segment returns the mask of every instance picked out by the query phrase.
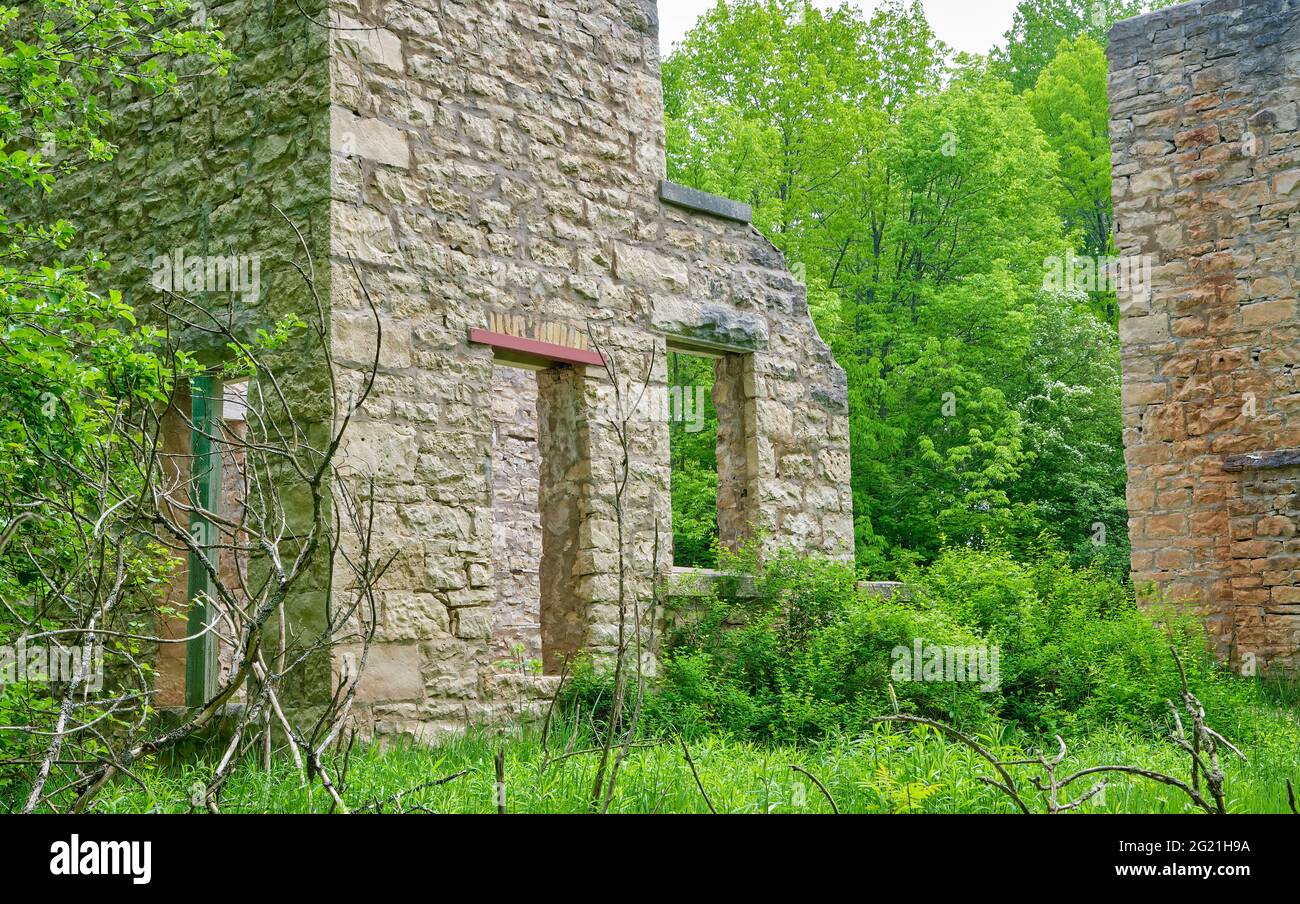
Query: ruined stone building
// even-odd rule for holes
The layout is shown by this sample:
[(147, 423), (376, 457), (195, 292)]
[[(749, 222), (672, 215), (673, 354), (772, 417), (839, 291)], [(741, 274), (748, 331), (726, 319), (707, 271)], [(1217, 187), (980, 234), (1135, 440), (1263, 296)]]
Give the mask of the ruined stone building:
[(1112, 32), (1109, 48), (1115, 210), (1121, 255), (1150, 256), (1153, 291), (1122, 300), (1125, 433), (1134, 579), (1156, 583), (1165, 599), (1200, 608), (1221, 654), (1248, 672), (1300, 668), (1300, 324), (1296, 309), (1300, 275), (1300, 0), (1198, 0), (1121, 23)]
[[(720, 535), (730, 545), (758, 535), (765, 542), (848, 559), (852, 554), (846, 382), (810, 319), (805, 295), (776, 251), (750, 224), (748, 207), (667, 184), (656, 3), (651, 0), (418, 0), (413, 3), (231, 0), (206, 4), (237, 57), (228, 78), (198, 80), (178, 98), (121, 97), (121, 152), (111, 164), (86, 170), (63, 186), (90, 211), (87, 244), (107, 249), (130, 300), (148, 299), (151, 262), (163, 254), (259, 256), (258, 289), (236, 303), (239, 319), (258, 326), (313, 305), (294, 267), (300, 229), (315, 259), (335, 356), (346, 380), (369, 365), (376, 335), (352, 262), (381, 310), (383, 341), (375, 392), (347, 436), (346, 462), (359, 476), (375, 478), (379, 551), (397, 555), (381, 589), (378, 633), (360, 693), (360, 715), (381, 731), (421, 735), (511, 713), (521, 696), (519, 673), (500, 664), (518, 646), (553, 673), (563, 657), (580, 650), (610, 651), (615, 641), (617, 547), (611, 501), (620, 449), (611, 428), (613, 392), (605, 361), (636, 382), (648, 373), (650, 400), (664, 398), (669, 349), (715, 359)], [(626, 507), (632, 592), (644, 593), (672, 564), (668, 423), (652, 403), (634, 422)], [(304, 364), (293, 385), (305, 396), (318, 391), (325, 378)], [(175, 674), (159, 702), (180, 702)], [(326, 603), (319, 598), (297, 603), (296, 618)]]

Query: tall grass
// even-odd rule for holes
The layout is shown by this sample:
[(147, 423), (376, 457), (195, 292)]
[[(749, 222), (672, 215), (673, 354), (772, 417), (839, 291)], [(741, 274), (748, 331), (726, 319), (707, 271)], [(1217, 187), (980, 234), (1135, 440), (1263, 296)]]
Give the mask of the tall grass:
[[(920, 727), (901, 731), (881, 726), (855, 737), (839, 737), (800, 746), (768, 746), (711, 735), (691, 742), (690, 751), (705, 791), (719, 813), (829, 813), (830, 805), (813, 782), (789, 767), (797, 763), (823, 781), (843, 813), (1015, 813), (1015, 807), (999, 792), (978, 781), (989, 769), (977, 755)], [(545, 767), (540, 740), (533, 732), (504, 738), (472, 732), (429, 749), (404, 744), (363, 746), (353, 752), (344, 795), (351, 809), (445, 813), (493, 813), (496, 809), (493, 755), (505, 749), (508, 809), (520, 813), (577, 813), (586, 811), (597, 757), (583, 754), (560, 759), (555, 744)], [(706, 813), (709, 809), (674, 738), (631, 750), (610, 809), (620, 813)], [(1297, 728), (1293, 718), (1273, 712), (1278, 731), (1259, 735), (1263, 742), (1247, 752), (1249, 761), (1227, 763), (1230, 810), (1242, 813), (1287, 813), (1285, 778), (1300, 779), (1300, 754), (1293, 742)], [(329, 812), (331, 801), (316, 783), (306, 788), (283, 756), (268, 774), (250, 759), (229, 780), (221, 799), (224, 812)], [(201, 758), (188, 764), (137, 773), (146, 787), (124, 781), (105, 793), (96, 804), (96, 812), (188, 812), (192, 786), (211, 775), (211, 765)], [(1171, 744), (1155, 743), (1128, 729), (1096, 731), (1072, 747), (1067, 765), (1135, 764), (1187, 778), (1187, 758)], [(1177, 791), (1139, 778), (1117, 777), (1110, 782), (1103, 799), (1085, 805), (1081, 813), (1192, 813), (1192, 806)], [(1030, 746), (1005, 727), (982, 740), (1003, 759), (1024, 758)], [(464, 770), (466, 775), (430, 788), (428, 783)], [(1030, 800), (1035, 794), (1023, 769), (1022, 793)]]

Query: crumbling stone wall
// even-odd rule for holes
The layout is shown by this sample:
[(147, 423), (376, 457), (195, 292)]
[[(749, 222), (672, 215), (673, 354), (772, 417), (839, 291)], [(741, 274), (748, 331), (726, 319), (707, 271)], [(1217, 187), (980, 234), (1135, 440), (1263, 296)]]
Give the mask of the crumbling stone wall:
[[(805, 296), (775, 249), (751, 227), (745, 207), (666, 185), (656, 5), (652, 0), (422, 0), (418, 3), (231, 0), (207, 4), (239, 57), (228, 80), (206, 80), (180, 103), (123, 96), (122, 153), (109, 169), (92, 169), (66, 187), (92, 246), (104, 247), (126, 267), (129, 300), (148, 303), (149, 260), (172, 249), (262, 255), (259, 299), (236, 310), (249, 329), (316, 308), (289, 261), (302, 259), (293, 226), (302, 229), (315, 260), (341, 387), (357, 388), (373, 354), (376, 331), (357, 276), (379, 308), (384, 341), (373, 394), (350, 428), (343, 457), (352, 474), (375, 481), (375, 555), (394, 558), (378, 594), (379, 626), (354, 711), (379, 733), (428, 737), (528, 710), (551, 684), (500, 664), (519, 640), (554, 673), (563, 654), (580, 650), (609, 655), (617, 644), (622, 526), (627, 598), (645, 599), (671, 566), (669, 427), (652, 402), (666, 395), (669, 347), (718, 355), (720, 524), (729, 543), (757, 534), (768, 544), (852, 557), (846, 381), (811, 322)], [(585, 337), (610, 367), (543, 360), (532, 401), (504, 395), (500, 348), (470, 338), (505, 319), (537, 338)], [(296, 705), (326, 694), (352, 649), (339, 648), (289, 695)], [(324, 575), (289, 612), (301, 626), (321, 625), (326, 604)], [(304, 365), (289, 384), (306, 399), (321, 397), (326, 376)], [(517, 460), (515, 442), (536, 421), (536, 459)], [(621, 406), (627, 422), (628, 485), (619, 493)], [(628, 410), (646, 382), (650, 407)], [(539, 525), (541, 540), (515, 541)]]
[[(334, 332), (345, 363), (361, 366), (369, 325), (349, 271), (353, 257), (384, 311), (387, 344), (376, 393), (348, 449), (372, 464), (381, 482), (382, 516), (398, 560), (371, 664), (381, 674), (417, 663), (425, 686), (408, 700), (367, 699), (379, 729), (420, 734), (510, 714), (516, 706), (494, 660), (502, 569), (493, 549), (493, 349), (465, 340), (499, 313), (586, 332), (618, 369), (621, 399), (647, 376), (652, 392), (666, 393), (666, 352), (670, 346), (719, 351), (736, 450), (718, 465), (729, 491), (721, 520), (738, 532), (762, 531), (770, 543), (848, 557), (852, 547), (845, 380), (810, 322), (805, 298), (774, 249), (731, 207), (714, 216), (691, 203), (665, 204), (660, 195), (665, 163), (655, 4), (641, 0), (448, 2), (416, 7), (339, 3), (333, 9), (346, 29), (332, 34)], [(616, 388), (601, 367), (558, 367), (538, 373), (539, 489), (544, 546), (540, 562), (541, 628), (550, 673), (559, 654), (575, 649), (611, 652), (617, 639), (618, 572), (616, 482), (622, 451), (613, 426)], [(668, 425), (645, 416), (629, 431), (632, 478), (621, 503), (628, 554), (627, 591), (644, 599), (671, 562)]]
[(1300, 664), (1300, 540), (1297, 536), (1300, 481), (1300, 329), (1296, 319), (1300, 261), (1300, 137), (1296, 111), (1300, 98), (1300, 3), (1295, 0), (1197, 0), (1116, 25), (1109, 45), (1115, 207), (1121, 254), (1151, 256), (1154, 291), (1121, 300), (1126, 435), (1134, 578), (1157, 584), (1166, 598), (1200, 607), (1220, 655), (1243, 667), (1295, 670)]

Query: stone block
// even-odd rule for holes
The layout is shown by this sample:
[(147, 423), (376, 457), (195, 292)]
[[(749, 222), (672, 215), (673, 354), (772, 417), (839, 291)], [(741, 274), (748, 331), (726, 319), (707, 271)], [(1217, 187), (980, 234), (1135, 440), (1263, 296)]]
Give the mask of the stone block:
[(379, 163), (402, 168), (408, 168), (411, 161), (408, 137), (405, 131), (378, 119), (362, 117), (348, 109), (336, 105), (331, 107), (331, 146), (340, 154), (346, 157), (362, 157)]
[(659, 190), (660, 199), (667, 203), (690, 210), (747, 224), (752, 220), (752, 209), (750, 205), (717, 196), (665, 180), (661, 180)]
[(425, 684), (421, 666), (422, 660), (418, 646), (414, 644), (374, 644), (368, 651), (365, 668), (357, 688), (357, 701), (362, 702), (420, 701), (425, 696)]

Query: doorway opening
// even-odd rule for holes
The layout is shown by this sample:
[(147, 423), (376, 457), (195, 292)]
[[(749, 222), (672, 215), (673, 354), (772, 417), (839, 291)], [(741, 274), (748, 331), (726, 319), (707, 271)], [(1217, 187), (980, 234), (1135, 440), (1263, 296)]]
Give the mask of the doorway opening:
[(584, 334), (571, 325), (534, 322), (516, 315), (492, 314), (492, 329), (470, 329), (470, 342), (493, 348), (493, 442), (490, 462), (494, 529), (494, 570), (497, 574), (493, 637), (497, 652), (506, 651), (506, 661), (524, 673), (558, 675), (587, 642), (590, 613), (581, 591), (594, 566), (591, 546), (582, 544), (583, 513), (588, 501), (590, 464), (586, 367), (606, 364), (604, 355), (587, 347)]
[[(189, 524), (189, 532), (208, 560), (215, 562), (223, 586), (238, 598), (246, 584), (247, 541), (228, 525), (241, 525), (247, 493), (245, 438), (247, 434), (248, 381), (225, 382), (203, 375), (177, 387), (172, 404), (162, 415), (161, 478), (188, 513), (178, 508), (172, 517)], [(167, 594), (167, 603), (177, 614), (160, 618), (158, 626), (159, 646), (154, 704), (159, 707), (198, 707), (207, 702), (234, 666), (231, 623), (217, 615), (215, 586), (200, 557), (174, 541), (168, 543), (181, 562)], [(215, 514), (223, 525), (201, 513)]]

